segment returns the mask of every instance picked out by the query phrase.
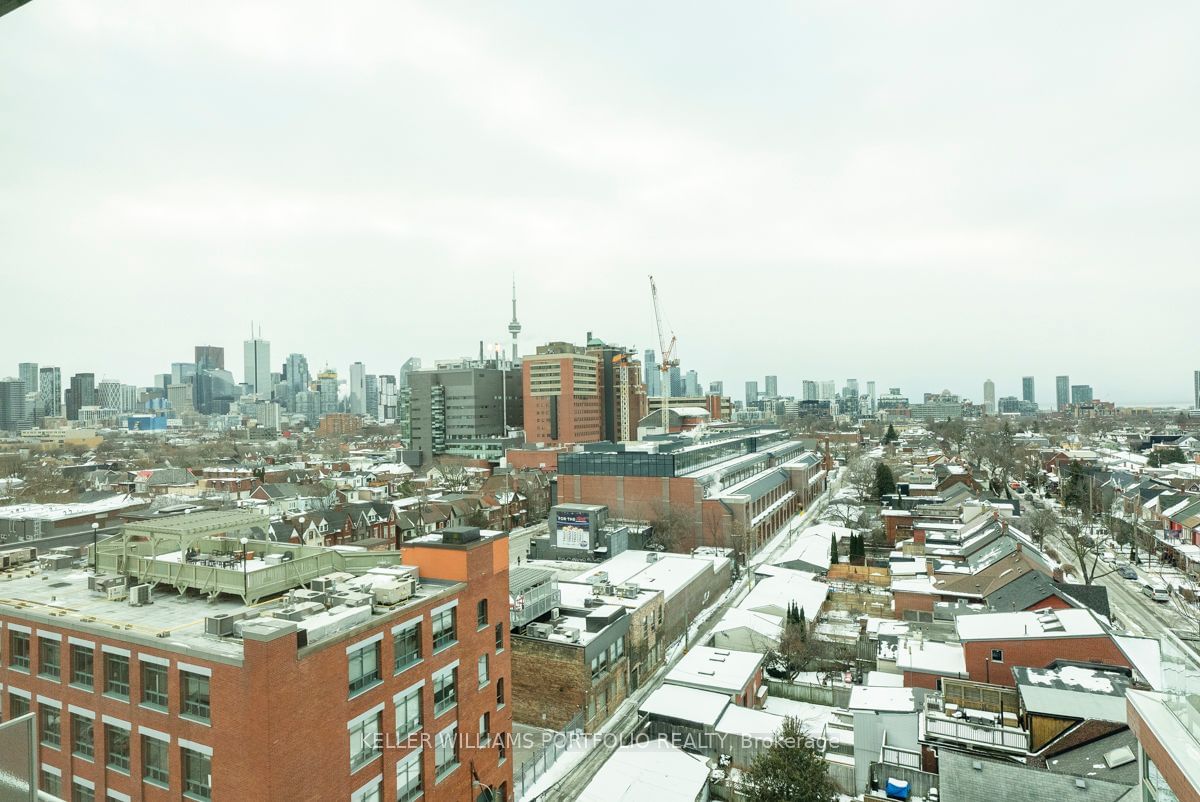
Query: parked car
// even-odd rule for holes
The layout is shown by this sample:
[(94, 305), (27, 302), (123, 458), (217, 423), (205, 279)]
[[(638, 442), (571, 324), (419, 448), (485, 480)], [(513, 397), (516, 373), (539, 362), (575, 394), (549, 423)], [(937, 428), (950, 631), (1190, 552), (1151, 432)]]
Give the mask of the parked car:
[(1121, 577), (1127, 580), (1134, 580), (1138, 579), (1138, 575), (1134, 569), (1128, 565), (1122, 565), (1118, 567), (1117, 572)]
[(1170, 600), (1169, 592), (1166, 588), (1148, 583), (1145, 583), (1142, 588), (1143, 593), (1155, 601), (1160, 602), (1166, 602)]

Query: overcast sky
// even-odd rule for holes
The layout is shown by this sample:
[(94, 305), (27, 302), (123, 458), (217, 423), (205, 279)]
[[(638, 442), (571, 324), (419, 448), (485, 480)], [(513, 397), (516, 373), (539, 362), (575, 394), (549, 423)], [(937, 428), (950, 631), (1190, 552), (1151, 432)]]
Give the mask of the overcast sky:
[(998, 395), (1019, 394), (1021, 375), (1037, 375), (1039, 401), (1053, 401), (1053, 375), (1065, 372), (1117, 402), (1186, 402), (1200, 357), (1197, 327), (1200, 159), (1200, 6), (1194, 2), (645, 3), (263, 2), (37, 0), (0, 19), (0, 375), (29, 360), (144, 385), (203, 342), (224, 345), (236, 376), (251, 319), (262, 326), (276, 362), (299, 350), (315, 369), (363, 360), (370, 372), (394, 373), (410, 354), (430, 359), (477, 352), (479, 340), (506, 341), (511, 275), (518, 283), (523, 352), (551, 338), (582, 342), (587, 330), (610, 342), (657, 348), (647, 274), (656, 276), (683, 366), (741, 398), (743, 381), (776, 372), (783, 393), (799, 393), (802, 378), (872, 379), (915, 396), (945, 387), (978, 400), (985, 377), (996, 381)]

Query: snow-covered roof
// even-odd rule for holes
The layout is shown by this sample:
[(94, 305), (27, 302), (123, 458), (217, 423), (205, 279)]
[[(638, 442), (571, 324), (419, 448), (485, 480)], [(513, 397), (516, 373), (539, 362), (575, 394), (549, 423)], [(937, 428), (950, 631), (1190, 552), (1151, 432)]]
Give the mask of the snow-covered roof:
[(657, 802), (693, 802), (702, 795), (708, 781), (709, 771), (704, 758), (687, 753), (664, 740), (654, 740), (620, 747), (598, 771), (578, 798), (580, 802), (642, 802), (651, 798)]
[(938, 674), (955, 677), (967, 677), (964, 651), (961, 643), (951, 643), (925, 640), (921, 638), (904, 638), (898, 641), (895, 654), (896, 667), (903, 671)]
[(1073, 609), (1067, 610), (1045, 609), (1047, 610), (988, 613), (957, 617), (955, 622), (959, 639), (964, 642), (973, 641), (1018, 640), (1041, 638), (1095, 637), (1105, 636), (1107, 632), (1095, 614), (1089, 609)]
[(708, 726), (715, 726), (730, 703), (729, 695), (727, 694), (679, 685), (663, 684), (646, 699), (638, 710), (643, 714), (652, 715)]
[(762, 740), (772, 740), (775, 734), (782, 728), (785, 717), (764, 711), (730, 704), (715, 727), (718, 732)]
[(855, 685), (851, 692), (849, 709), (854, 710), (884, 712), (912, 712), (916, 710), (916, 705), (914, 691), (910, 688), (901, 688)]
[(1130, 685), (1129, 678), (1117, 672), (1097, 670), (1080, 666), (1065, 666), (1055, 669), (1042, 669), (1019, 667), (1013, 669), (1014, 678), (1026, 710), (1031, 712), (1060, 717), (1125, 723), (1126, 719), (1125, 693)]
[(904, 679), (902, 674), (897, 674), (880, 671), (869, 671), (866, 677), (866, 685), (872, 687), (894, 687), (892, 688), (904, 687)]
[(1156, 638), (1131, 636), (1113, 635), (1113, 641), (1137, 671), (1151, 687), (1157, 690), (1162, 689), (1163, 685), (1161, 649), (1160, 641)]
[(761, 653), (730, 650), (701, 646), (694, 648), (682, 657), (676, 665), (666, 676), (663, 682), (725, 692), (729, 694), (740, 693), (756, 676), (765, 657)]
[(797, 571), (787, 571), (759, 581), (738, 606), (740, 609), (785, 616), (789, 606), (794, 600), (803, 611), (808, 622), (817, 621), (828, 592), (828, 585), (815, 580), (811, 574)]
[(730, 608), (712, 628), (712, 633), (723, 632), (745, 628), (777, 642), (782, 634), (783, 620), (781, 616), (745, 610), (738, 608)]
[(598, 573), (607, 572), (608, 582), (615, 585), (633, 583), (647, 589), (661, 590), (667, 602), (691, 582), (706, 572), (718, 571), (728, 562), (727, 558), (718, 556), (673, 554), (638, 550), (627, 550), (599, 564), (577, 577), (578, 581), (587, 581)]

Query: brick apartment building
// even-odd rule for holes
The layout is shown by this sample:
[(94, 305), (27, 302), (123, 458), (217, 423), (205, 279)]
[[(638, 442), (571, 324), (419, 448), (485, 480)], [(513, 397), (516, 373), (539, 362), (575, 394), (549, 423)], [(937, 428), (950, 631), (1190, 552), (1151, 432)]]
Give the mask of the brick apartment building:
[(553, 342), (536, 349), (538, 353), (522, 358), (522, 383), (524, 406), (524, 425), (527, 442), (551, 444), (596, 442), (604, 439), (602, 406), (600, 358), (586, 349), (563, 342)]
[(508, 799), (512, 773), (505, 740), (511, 731), (506, 536), (469, 530), (432, 536), (396, 552), (351, 553), (246, 538), (266, 521), (252, 512), (204, 512), (158, 521), (150, 539), (131, 532), (100, 544), (98, 578), (74, 568), (12, 571), (5, 577), (6, 601), (0, 602), (0, 711), (6, 720), (31, 711), (38, 716), (40, 784), (49, 795), (72, 800), (351, 800), (356, 801)]

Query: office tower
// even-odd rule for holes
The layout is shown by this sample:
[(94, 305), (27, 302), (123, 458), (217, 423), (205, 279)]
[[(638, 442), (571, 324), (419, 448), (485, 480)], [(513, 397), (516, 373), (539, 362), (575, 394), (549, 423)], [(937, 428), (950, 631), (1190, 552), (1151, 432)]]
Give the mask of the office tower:
[(867, 395), (869, 406), (868, 414), (874, 414), (876, 410), (877, 399), (876, 386), (876, 382), (872, 380), (867, 382)]
[(819, 392), (817, 382), (810, 380), (802, 380), (802, 401), (814, 401), (819, 400)]
[(818, 400), (827, 401), (832, 401), (836, 395), (835, 382), (834, 380), (829, 380), (820, 382), (820, 395)]
[(154, 374), (154, 378), (152, 384), (153, 388), (163, 391), (163, 396), (165, 399), (165, 393), (166, 389), (171, 383), (171, 374), (167, 373), (161, 374)]
[(765, 387), (766, 397), (774, 399), (779, 397), (778, 388), (778, 379), (776, 375), (767, 375), (765, 378)]
[(668, 377), (670, 385), (670, 393), (672, 397), (679, 397), (684, 395), (685, 383), (679, 366), (671, 366), (668, 372)]
[[(172, 400), (172, 405), (178, 412), (193, 411), (208, 415), (222, 415), (228, 413), (232, 405), (240, 399), (241, 392), (232, 373), (222, 369), (205, 369), (197, 372), (191, 380), (194, 390), (188, 398), (181, 394), (171, 395), (171, 387), (168, 387), (168, 398)], [(190, 403), (191, 410), (186, 409)]]
[(1071, 404), (1087, 404), (1092, 403), (1094, 399), (1093, 392), (1093, 388), (1089, 385), (1072, 385), (1070, 390), (1071, 396)]
[[(588, 348), (587, 353), (597, 358), (600, 371), (599, 381), (602, 418), (602, 439), (613, 442), (636, 440), (639, 421), (648, 414), (648, 398), (642, 375), (642, 366), (633, 350), (614, 345), (605, 344), (598, 343)], [(694, 379), (694, 371), (688, 375)]]
[(1035, 381), (1033, 376), (1025, 376), (1022, 380), (1022, 401), (1033, 403), (1036, 402), (1035, 391)]
[(1065, 408), (1070, 404), (1070, 391), (1069, 376), (1065, 375), (1056, 376), (1056, 407), (1059, 411)]
[(364, 400), (365, 414), (378, 420), (380, 419), (379, 405), (380, 401), (379, 380), (379, 376), (372, 374), (367, 374), (364, 378)]
[(992, 415), (996, 414), (996, 407), (995, 384), (991, 379), (987, 379), (984, 383), (983, 388), (984, 405), (986, 414)]
[(747, 381), (745, 384), (745, 404), (746, 408), (751, 408), (757, 405), (759, 398), (758, 384), (757, 381)]
[(338, 379), (336, 370), (327, 368), (318, 374), (317, 380), (318, 388), (318, 416), (338, 411)]
[(466, 361), (451, 367), (413, 371), (408, 376), (409, 385), (404, 390), (408, 398), (408, 418), (411, 429), (411, 445), (420, 451), (423, 463), (443, 453), (456, 442), (503, 438), (509, 429), (520, 427), (522, 419), (522, 388), (520, 370), (498, 360), (491, 360), (482, 364)]
[(97, 389), (97, 403), (102, 409), (106, 410), (121, 411), (122, 398), (121, 383), (113, 380), (106, 379), (99, 382)]
[(694, 397), (700, 395), (700, 384), (696, 370), (690, 370), (685, 374), (684, 381), (684, 386), (682, 395)]
[(178, 385), (189, 383), (196, 373), (197, 367), (196, 363), (175, 362), (171, 364), (171, 383)]
[(422, 360), (418, 357), (411, 357), (403, 363), (399, 372), (398, 381), (398, 388), (409, 387), (409, 382), (408, 378), (411, 373), (422, 369)]
[(270, 343), (260, 337), (254, 337), (244, 342), (244, 384), (248, 387), (248, 392), (264, 399), (270, 399), (273, 388), (271, 377)]
[(525, 357), (522, 363), (523, 416), (527, 441), (550, 443), (587, 443), (604, 439), (599, 358), (585, 349), (565, 342), (552, 342), (536, 348), (536, 353)]
[(398, 388), (396, 376), (388, 374), (382, 374), (377, 377), (378, 385), (378, 411), (376, 416), (379, 421), (395, 421), (398, 416), (397, 408), (398, 402)]
[(355, 362), (350, 365), (349, 396), (350, 413), (363, 416), (366, 412), (366, 401), (365, 368), (362, 362)]
[(62, 414), (62, 394), (61, 369), (57, 367), (42, 367), (39, 371), (39, 404), (40, 408), (37, 413), (37, 417), (56, 417)]
[(284, 365), (284, 378), (293, 394), (299, 392), (308, 390), (309, 386), (312, 381), (306, 357), (299, 353), (290, 353)]
[(222, 370), (225, 368), (224, 359), (224, 347), (205, 345), (199, 345), (194, 347), (194, 363), (198, 369), (211, 369)]
[(723, 387), (723, 381), (711, 381), (709, 384), (709, 395), (723, 395), (724, 392)]
[(1200, 370), (1194, 372), (1194, 409), (1200, 409)]
[(87, 406), (94, 406), (96, 402), (95, 377), (93, 373), (80, 373), (71, 377), (66, 394), (67, 419), (78, 420), (80, 408)]
[(842, 393), (843, 399), (853, 399), (857, 400), (859, 396), (859, 387), (857, 379), (847, 379)]
[(32, 428), (33, 424), (32, 410), (29, 406), (25, 382), (15, 377), (0, 379), (0, 431), (13, 433)]
[(999, 399), (997, 404), (999, 414), (1017, 414), (1020, 410), (1021, 401), (1014, 396), (1007, 396)]
[(514, 276), (512, 287), (512, 318), (508, 326), (508, 330), (512, 338), (512, 348), (510, 358), (513, 362), (519, 361), (520, 357), (518, 350), (518, 336), (522, 329), (517, 316), (517, 302), (515, 284), (515, 278)]
[(661, 375), (657, 361), (655, 350), (648, 349), (644, 351), (643, 358), (644, 382), (648, 397), (658, 397), (662, 396), (662, 382)]
[(37, 363), (24, 362), (18, 365), (18, 378), (25, 382), (26, 389), (26, 393), (36, 393), (39, 389), (39, 367)]

